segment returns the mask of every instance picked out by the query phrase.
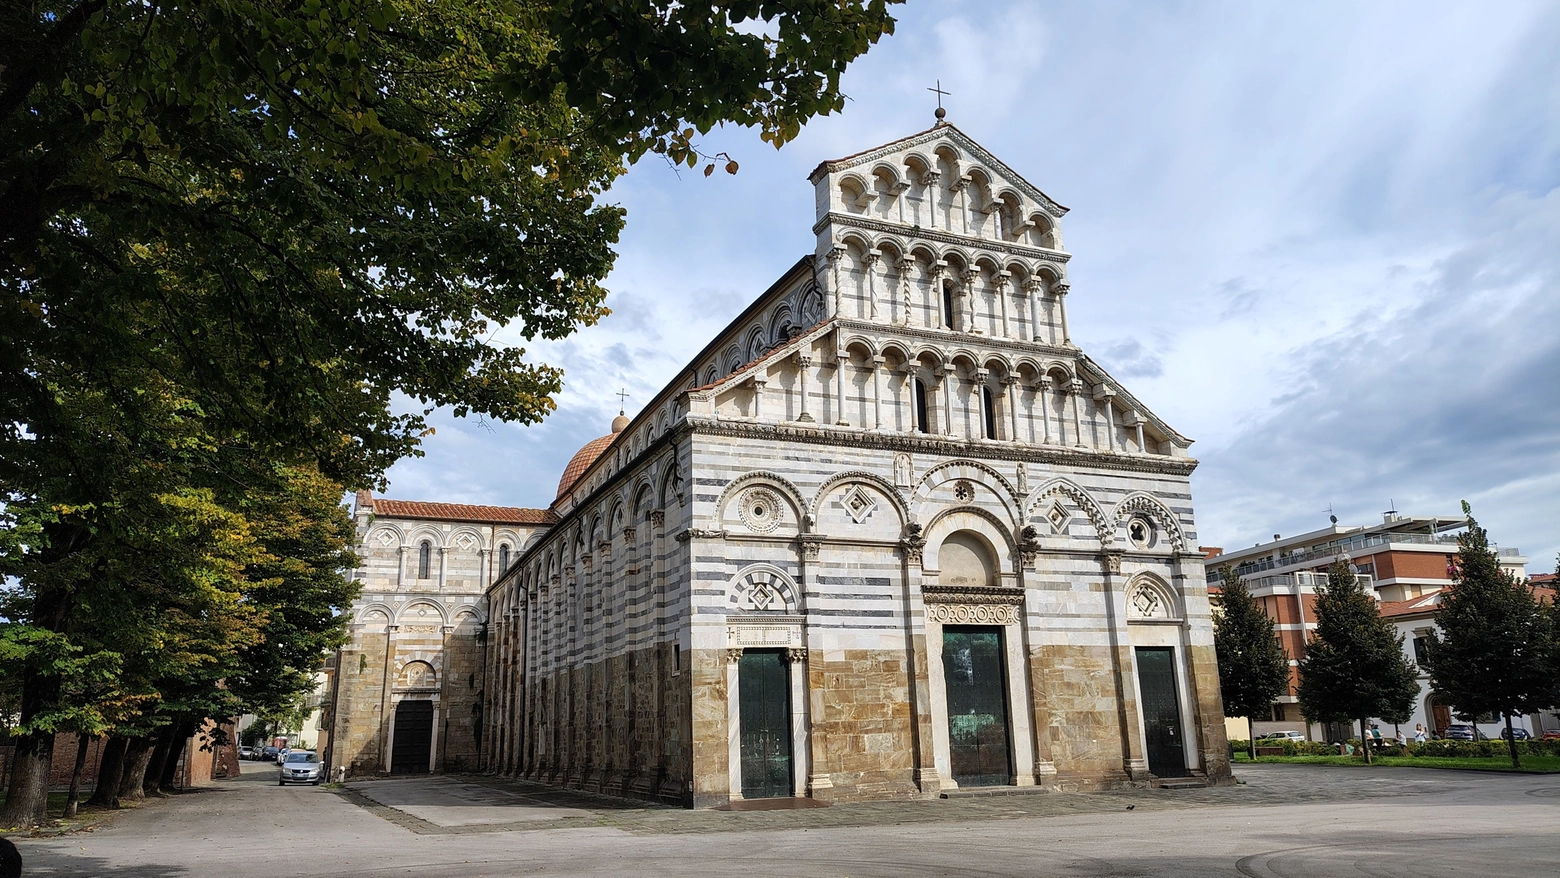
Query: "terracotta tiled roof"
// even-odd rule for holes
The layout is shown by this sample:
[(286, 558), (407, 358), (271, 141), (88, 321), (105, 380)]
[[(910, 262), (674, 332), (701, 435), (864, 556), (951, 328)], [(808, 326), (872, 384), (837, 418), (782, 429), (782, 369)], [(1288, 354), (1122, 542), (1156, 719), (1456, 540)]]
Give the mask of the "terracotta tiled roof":
[(560, 479), (555, 501), (563, 496), (595, 461), (606, 451), (618, 434), (614, 433), (590, 441), (575, 454), (566, 467)]
[(541, 509), (401, 500), (374, 498), (372, 502), (375, 515), (380, 516), (473, 522), (477, 523), (539, 525), (552, 523), (556, 518), (550, 511)]

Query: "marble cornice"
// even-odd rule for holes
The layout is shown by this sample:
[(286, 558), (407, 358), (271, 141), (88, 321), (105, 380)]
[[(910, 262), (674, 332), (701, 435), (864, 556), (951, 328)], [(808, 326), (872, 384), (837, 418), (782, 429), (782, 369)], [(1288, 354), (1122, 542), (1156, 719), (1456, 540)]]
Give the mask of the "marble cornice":
[(976, 459), (1034, 462), (1118, 472), (1122, 471), (1173, 476), (1188, 476), (1199, 464), (1195, 458), (1113, 453), (1100, 450), (986, 441), (976, 441), (928, 434), (890, 433), (795, 422), (763, 422), (730, 420), (690, 413), (684, 420), (690, 433), (723, 437), (796, 442), (823, 445), (857, 447)]
[(860, 332), (886, 339), (896, 336), (908, 336), (939, 344), (951, 349), (976, 347), (987, 348), (1011, 348), (1071, 361), (1083, 360), (1080, 349), (1074, 346), (1055, 345), (1021, 339), (960, 332), (943, 329), (879, 323), (852, 318), (835, 318), (834, 322), (840, 329)]
[(815, 235), (832, 223), (912, 239), (918, 238), (978, 250), (998, 251), (1064, 266), (1072, 258), (1069, 252), (1027, 246), (1013, 242), (1001, 241), (950, 232), (946, 230), (904, 225), (848, 214), (829, 212), (814, 224), (813, 231)]

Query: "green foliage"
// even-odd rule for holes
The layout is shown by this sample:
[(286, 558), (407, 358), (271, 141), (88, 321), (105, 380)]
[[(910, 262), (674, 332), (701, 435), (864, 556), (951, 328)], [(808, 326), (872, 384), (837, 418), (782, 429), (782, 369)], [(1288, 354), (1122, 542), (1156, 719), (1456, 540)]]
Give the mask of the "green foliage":
[(1319, 591), (1315, 606), (1316, 630), (1299, 665), (1300, 679), (1298, 695), (1303, 715), (1311, 722), (1350, 722), (1378, 716), (1390, 722), (1409, 719), (1418, 690), (1416, 666), (1403, 656), (1403, 638), (1396, 634), (1390, 623), (1380, 617), (1375, 601), (1353, 573), (1347, 561), (1341, 559), (1330, 566), (1327, 585)]
[[(1468, 529), (1458, 538), (1458, 552), (1452, 568), (1453, 585), (1443, 591), (1435, 617), (1437, 628), (1428, 638), (1426, 661), (1437, 696), (1452, 704), (1460, 717), (1474, 717), (1486, 714), (1509, 717), (1548, 708), (1560, 701), (1560, 682), (1556, 675), (1554, 616), (1540, 605), (1531, 586), (1500, 567), (1497, 556), (1489, 546), (1487, 533), (1471, 515), (1471, 509), (1464, 503)], [(1515, 764), (1519, 754), (1514, 748), (1510, 753)]]
[(1275, 636), (1273, 621), (1267, 617), (1258, 601), (1252, 597), (1245, 583), (1228, 564), (1221, 568), (1221, 590), (1216, 599), (1218, 610), (1214, 620), (1215, 646), (1225, 715), (1250, 718), (1264, 716), (1277, 698), (1286, 693), (1289, 681), (1289, 656)]
[[(276, 711), (295, 700), (319, 656), (342, 636), (332, 609), (351, 599), (340, 573), (351, 532), (329, 493), (379, 483), (390, 463), (416, 451), (432, 407), (532, 423), (552, 410), (561, 372), (496, 339), (559, 339), (600, 318), (623, 215), (604, 195), (629, 161), (651, 151), (696, 164), (695, 134), (724, 122), (759, 126), (769, 143), (786, 143), (809, 117), (840, 108), (839, 72), (893, 26), (883, 0), (749, 0), (704, 8), (654, 0), (615, 4), (493, 0), (226, 0), (178, 5), (102, 0), (36, 0), (0, 5), (0, 560), (0, 630), (15, 660), (0, 670), (0, 698), (44, 751), (46, 729), (107, 723), (128, 734), (233, 711), (243, 701)], [(0, 822), (26, 823), (40, 795), (18, 796), (18, 773)], [(419, 401), (421, 413), (394, 415), (393, 393)]]

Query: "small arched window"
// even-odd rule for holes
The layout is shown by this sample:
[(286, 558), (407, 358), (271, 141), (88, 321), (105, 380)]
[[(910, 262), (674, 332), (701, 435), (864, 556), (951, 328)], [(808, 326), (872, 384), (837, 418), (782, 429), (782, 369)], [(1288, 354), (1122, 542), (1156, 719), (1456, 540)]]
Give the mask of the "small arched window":
[(915, 429), (920, 432), (925, 433), (930, 433), (928, 397), (927, 390), (923, 382), (918, 378), (913, 378), (914, 399)]
[(994, 408), (995, 404), (994, 394), (988, 385), (982, 385), (981, 390), (982, 413), (983, 417), (985, 438), (993, 440), (997, 439), (996, 421)]
[(418, 564), (418, 579), (426, 579), (430, 578), (431, 560), (431, 542), (427, 540), (423, 540), (419, 545)]
[(510, 563), (510, 548), (508, 544), (501, 544), (499, 551), (499, 570), (501, 574), (507, 571)]

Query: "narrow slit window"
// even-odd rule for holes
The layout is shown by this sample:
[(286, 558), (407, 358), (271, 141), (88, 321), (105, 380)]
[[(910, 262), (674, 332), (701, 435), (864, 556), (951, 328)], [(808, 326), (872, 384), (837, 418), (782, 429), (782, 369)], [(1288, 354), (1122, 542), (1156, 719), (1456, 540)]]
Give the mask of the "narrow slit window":
[(981, 389), (982, 405), (982, 411), (984, 423), (985, 438), (993, 440), (998, 439), (994, 407), (995, 399), (990, 387), (983, 385)]
[(954, 299), (952, 286), (950, 282), (944, 281), (942, 288), (942, 322), (945, 329), (955, 329), (954, 316)]
[(423, 540), (420, 544), (418, 558), (418, 579), (426, 579), (430, 578), (431, 561), (431, 543), (427, 540)]
[(499, 570), (501, 574), (508, 569), (510, 561), (510, 547), (506, 544), (500, 546), (499, 555)]

